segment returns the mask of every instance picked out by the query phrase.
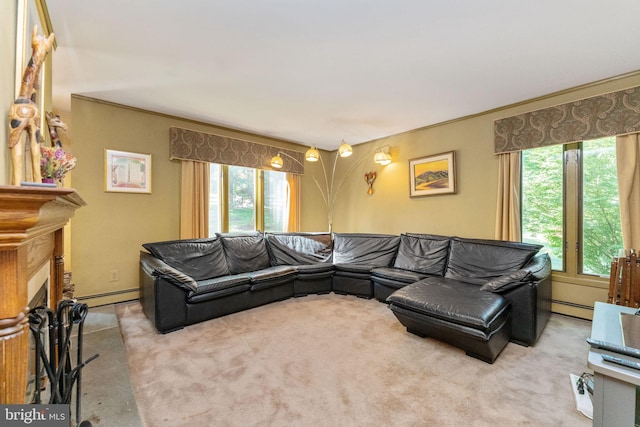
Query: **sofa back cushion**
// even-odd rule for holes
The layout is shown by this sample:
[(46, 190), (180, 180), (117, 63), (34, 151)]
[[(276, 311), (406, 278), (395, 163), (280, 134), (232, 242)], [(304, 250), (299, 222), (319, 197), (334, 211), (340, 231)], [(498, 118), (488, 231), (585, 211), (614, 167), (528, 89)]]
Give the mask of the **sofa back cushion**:
[(408, 270), (431, 275), (443, 276), (446, 269), (449, 252), (450, 238), (441, 236), (422, 234), (402, 234), (400, 237), (400, 242), (397, 256), (393, 267), (401, 269)]
[(320, 263), (324, 262), (330, 263), (332, 259), (332, 239), (330, 233), (265, 233), (265, 238), (271, 261), (271, 265), (300, 265)]
[(230, 233), (218, 235), (222, 241), (227, 262), (231, 274), (237, 274), (255, 271), (270, 267), (270, 262), (265, 240), (261, 232), (259, 232), (244, 234), (236, 234)]
[(448, 262), (445, 277), (454, 279), (464, 282), (482, 285), (492, 279), (519, 270), (541, 249), (543, 245), (539, 245), (517, 242), (512, 242), (492, 240), (464, 239), (456, 237), (452, 239)]
[(221, 241), (217, 238), (205, 238), (201, 239), (188, 239), (149, 243), (141, 245), (154, 256), (175, 269), (191, 277), (196, 281), (209, 279), (229, 274), (229, 270)]
[(378, 267), (388, 267), (392, 265), (396, 256), (400, 240), (400, 236), (358, 233), (351, 234), (341, 233), (334, 233), (334, 245), (333, 260), (334, 264), (343, 264), (347, 263), (356, 264), (363, 264)]

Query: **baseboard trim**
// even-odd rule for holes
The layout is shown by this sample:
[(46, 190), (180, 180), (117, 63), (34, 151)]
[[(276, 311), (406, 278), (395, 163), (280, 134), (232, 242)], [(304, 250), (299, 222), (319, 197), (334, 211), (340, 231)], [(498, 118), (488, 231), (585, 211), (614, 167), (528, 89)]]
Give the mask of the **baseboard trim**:
[(594, 311), (592, 306), (565, 301), (557, 300), (552, 300), (551, 309), (553, 313), (565, 315), (579, 318), (587, 320), (592, 320)]
[(132, 289), (127, 289), (103, 293), (83, 296), (75, 297), (78, 301), (86, 303), (89, 307), (94, 307), (108, 304), (124, 302), (139, 299), (139, 288), (130, 288)]
[(594, 310), (593, 306), (591, 306), (564, 301), (552, 299), (552, 301), (551, 299), (552, 304), (556, 304), (575, 308), (588, 310), (592, 311)]

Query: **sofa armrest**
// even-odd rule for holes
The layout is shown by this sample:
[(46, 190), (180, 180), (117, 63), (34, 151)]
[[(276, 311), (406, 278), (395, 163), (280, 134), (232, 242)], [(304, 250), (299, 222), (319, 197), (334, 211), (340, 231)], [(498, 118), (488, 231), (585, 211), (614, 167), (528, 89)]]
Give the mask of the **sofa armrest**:
[(140, 301), (145, 314), (159, 332), (164, 333), (183, 328), (187, 323), (187, 297), (191, 289), (185, 282), (181, 280), (181, 276), (168, 274), (169, 270), (163, 271), (163, 262), (149, 254), (141, 251), (139, 271)]
[(521, 286), (510, 289), (504, 292), (499, 292), (503, 297), (510, 302), (512, 316), (511, 341), (527, 346), (534, 345), (541, 334), (551, 315), (551, 275), (544, 279), (527, 282)]
[(551, 261), (548, 254), (541, 254), (534, 257), (522, 268), (490, 280), (482, 285), (480, 289), (493, 292), (504, 292), (510, 289), (527, 284), (543, 280), (551, 276)]
[(533, 257), (523, 268), (529, 272), (531, 279), (536, 281), (543, 280), (551, 276), (552, 265), (551, 264), (551, 260), (548, 254), (544, 253), (545, 254), (539, 254)]
[(163, 278), (169, 282), (174, 284), (183, 289), (190, 292), (195, 292), (197, 289), (197, 282), (191, 277), (170, 266), (163, 261), (145, 252), (141, 252), (140, 259), (140, 266), (147, 274), (153, 277)]
[(515, 283), (508, 284), (501, 289), (491, 290), (500, 294), (511, 303), (512, 321), (511, 341), (524, 345), (534, 345), (541, 334), (550, 317), (551, 311), (551, 260), (547, 254), (539, 254), (532, 258), (521, 270), (526, 276)]

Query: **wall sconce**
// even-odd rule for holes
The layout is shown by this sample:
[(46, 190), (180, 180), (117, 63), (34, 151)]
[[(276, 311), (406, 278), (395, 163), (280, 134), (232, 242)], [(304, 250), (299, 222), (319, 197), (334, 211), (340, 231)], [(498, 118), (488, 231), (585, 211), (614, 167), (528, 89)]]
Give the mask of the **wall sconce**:
[(374, 158), (374, 162), (381, 165), (387, 165), (391, 163), (392, 162), (391, 155), (387, 152), (383, 151), (382, 147), (375, 153)]

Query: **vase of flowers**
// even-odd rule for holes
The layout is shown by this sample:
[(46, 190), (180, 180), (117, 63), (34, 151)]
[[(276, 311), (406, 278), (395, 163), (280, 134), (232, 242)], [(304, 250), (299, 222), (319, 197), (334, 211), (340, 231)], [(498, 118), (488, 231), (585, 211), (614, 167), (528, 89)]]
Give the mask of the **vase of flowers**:
[(41, 174), (43, 182), (62, 182), (66, 174), (76, 166), (76, 158), (71, 154), (66, 152), (59, 146), (54, 146), (52, 147), (40, 146), (41, 156)]

